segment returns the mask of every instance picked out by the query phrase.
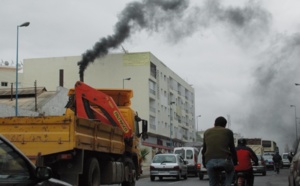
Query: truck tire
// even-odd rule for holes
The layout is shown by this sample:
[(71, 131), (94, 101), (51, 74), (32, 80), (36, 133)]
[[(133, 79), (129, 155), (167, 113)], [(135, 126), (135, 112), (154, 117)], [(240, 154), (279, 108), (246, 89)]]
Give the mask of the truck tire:
[(130, 175), (130, 179), (131, 180), (127, 181), (122, 182), (122, 186), (135, 186), (136, 182), (136, 171), (135, 166), (132, 160), (133, 159), (127, 158), (125, 160), (125, 168), (127, 167), (130, 171), (131, 177)]
[(100, 169), (98, 161), (96, 158), (89, 158), (84, 165), (83, 173), (80, 186), (81, 185), (90, 186), (99, 186), (100, 184)]
[(150, 176), (151, 181), (155, 181), (155, 176)]

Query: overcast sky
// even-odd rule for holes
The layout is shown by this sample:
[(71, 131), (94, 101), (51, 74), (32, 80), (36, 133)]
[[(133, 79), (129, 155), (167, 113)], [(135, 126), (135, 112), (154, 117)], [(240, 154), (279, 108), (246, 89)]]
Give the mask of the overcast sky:
[(100, 39), (115, 35), (116, 29), (115, 25), (120, 22), (131, 13), (128, 5), (138, 5), (144, 8), (145, 18), (145, 24), (138, 23), (135, 19), (128, 24), (133, 27), (129, 33), (115, 50), (109, 49), (109, 52), (122, 52), (121, 45), (129, 52), (142, 52), (149, 51), (195, 88), (195, 99), (196, 115), (201, 115), (198, 119), (198, 129), (204, 130), (213, 126), (214, 119), (221, 114), (230, 120), (230, 128), (246, 137), (258, 137), (277, 141), (282, 151), (286, 144), (292, 143), (295, 138), (295, 111), (291, 104), (296, 105), (297, 114), (300, 118), (300, 87), (293, 85), (300, 82), (299, 72), (300, 36), (300, 0), (275, 1), (271, 0), (236, 1), (230, 0), (223, 1), (209, 0), (171, 1), (181, 5), (161, 9), (158, 0), (147, 1), (111, 0), (107, 1), (101, 0), (80, 1), (76, 0), (45, 0), (41, 1), (25, 0), (1, 0), (0, 12), (1, 33), (0, 42), (0, 61), (15, 61), (16, 51), (16, 31), (17, 25), (30, 21), (29, 27), (20, 27), (19, 42), (19, 61), (28, 58), (55, 57), (81, 55), (94, 46)]

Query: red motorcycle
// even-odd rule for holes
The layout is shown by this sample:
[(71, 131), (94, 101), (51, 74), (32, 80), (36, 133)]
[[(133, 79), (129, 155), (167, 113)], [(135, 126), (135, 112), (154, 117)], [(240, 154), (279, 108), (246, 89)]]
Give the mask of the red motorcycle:
[(247, 181), (246, 177), (247, 179), (247, 173), (245, 172), (238, 172), (236, 173), (236, 177), (235, 184), (233, 185), (238, 186), (246, 186), (248, 185)]

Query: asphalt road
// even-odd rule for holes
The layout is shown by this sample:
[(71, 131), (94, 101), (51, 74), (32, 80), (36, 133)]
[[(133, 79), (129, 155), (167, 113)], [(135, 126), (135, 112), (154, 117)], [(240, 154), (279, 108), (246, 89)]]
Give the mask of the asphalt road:
[[(155, 181), (151, 181), (149, 175), (149, 170), (144, 168), (143, 173), (143, 174), (139, 180), (137, 181), (136, 186), (165, 186), (169, 185), (176, 186), (183, 186), (183, 184), (189, 186), (209, 186), (208, 179), (206, 175), (203, 180), (199, 180), (199, 179), (200, 178), (191, 176), (186, 180), (183, 179), (179, 181), (176, 181), (175, 178), (166, 178), (161, 181), (157, 179)], [(269, 170), (266, 176), (258, 175), (255, 176), (254, 186), (288, 186), (288, 176), (289, 170), (290, 169), (286, 168), (280, 170), (282, 171), (278, 174), (277, 174), (273, 171)]]

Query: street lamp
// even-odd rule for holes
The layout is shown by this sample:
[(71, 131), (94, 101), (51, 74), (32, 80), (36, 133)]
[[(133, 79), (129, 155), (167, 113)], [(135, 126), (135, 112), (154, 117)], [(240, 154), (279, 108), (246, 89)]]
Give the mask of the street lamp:
[(124, 88), (124, 81), (126, 80), (130, 81), (128, 80), (131, 80), (130, 76), (129, 78), (123, 78), (123, 90)]
[(198, 118), (202, 116), (200, 115), (198, 115), (197, 118), (197, 125), (196, 129), (198, 132)]
[(298, 137), (297, 128), (297, 116), (296, 112), (297, 114), (296, 110), (296, 106), (294, 105), (290, 105), (290, 107), (294, 107), (295, 113), (295, 119), (296, 133), (296, 143), (298, 141)]
[(299, 83), (295, 83), (295, 86), (299, 86), (300, 84)]
[(173, 145), (172, 142), (172, 129), (171, 116), (171, 108), (172, 104), (175, 104), (175, 102), (170, 102), (170, 119), (169, 117), (170, 121), (170, 145), (171, 149)]
[(15, 111), (15, 115), (18, 116), (18, 44), (19, 40), (18, 42), (19, 38), (19, 27), (25, 27), (29, 26), (30, 22), (26, 22), (22, 24), (17, 26), (17, 38), (16, 53), (16, 100)]

